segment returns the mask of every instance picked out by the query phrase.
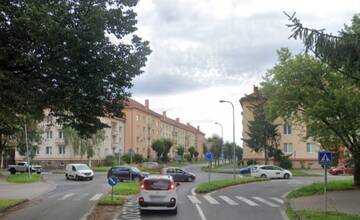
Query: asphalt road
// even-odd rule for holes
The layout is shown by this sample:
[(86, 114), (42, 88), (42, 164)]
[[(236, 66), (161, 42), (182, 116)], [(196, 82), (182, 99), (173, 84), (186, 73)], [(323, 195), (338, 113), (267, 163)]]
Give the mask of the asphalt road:
[(65, 180), (64, 175), (56, 174), (50, 174), (45, 176), (47, 182), (56, 184), (56, 189), (32, 200), (28, 206), (11, 214), (4, 217), (4, 219), (13, 220), (79, 220), (84, 218), (99, 198), (110, 189), (106, 181), (106, 174), (95, 174), (94, 180), (90, 181), (79, 181)]

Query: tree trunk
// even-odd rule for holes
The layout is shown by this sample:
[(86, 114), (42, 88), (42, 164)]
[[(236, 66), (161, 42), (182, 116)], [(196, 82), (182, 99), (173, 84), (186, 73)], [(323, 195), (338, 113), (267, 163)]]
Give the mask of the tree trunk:
[(355, 186), (359, 186), (360, 188), (360, 153), (358, 152), (352, 152), (353, 159), (354, 165), (354, 184)]
[(265, 165), (268, 165), (268, 158), (267, 147), (265, 144), (264, 149), (265, 163)]

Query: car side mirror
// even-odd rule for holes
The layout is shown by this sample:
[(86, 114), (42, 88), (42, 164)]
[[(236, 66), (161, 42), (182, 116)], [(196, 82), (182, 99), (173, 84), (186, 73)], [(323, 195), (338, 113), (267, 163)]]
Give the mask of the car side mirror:
[(177, 181), (176, 186), (180, 186), (180, 182), (179, 184)]

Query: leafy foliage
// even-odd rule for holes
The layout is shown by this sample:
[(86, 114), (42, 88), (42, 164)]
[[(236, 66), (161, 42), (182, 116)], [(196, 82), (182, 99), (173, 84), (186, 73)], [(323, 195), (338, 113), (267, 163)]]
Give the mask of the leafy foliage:
[(144, 159), (141, 154), (136, 153), (132, 155), (132, 160), (131, 158), (131, 154), (129, 153), (125, 154), (121, 157), (121, 160), (125, 162), (126, 163), (130, 164), (131, 162), (136, 163), (141, 163), (145, 160)]
[(154, 142), (151, 147), (156, 152), (158, 161), (166, 162), (170, 161), (169, 160), (168, 154), (173, 144), (171, 140), (169, 139), (159, 139)]
[(177, 148), (177, 156), (178, 154), (181, 158), (182, 159), (185, 152), (185, 148), (181, 145), (180, 144)]
[[(124, 98), (129, 96), (128, 90), (132, 85), (131, 81), (136, 76), (142, 73), (141, 68), (145, 66), (146, 58), (150, 53), (149, 42), (143, 41), (137, 36), (133, 34), (136, 30), (136, 15), (134, 8), (138, 1), (104, 0), (85, 1), (81, 0), (56, 0), (52, 1), (34, 0), (10, 0), (0, 2), (0, 123), (2, 128), (11, 128), (14, 124), (13, 120), (17, 120), (26, 114), (35, 116), (42, 115), (45, 108), (50, 109), (52, 115), (56, 116), (58, 123), (74, 128), (83, 136), (89, 136), (105, 126), (98, 118), (110, 114), (120, 116)], [(110, 37), (118, 39), (116, 45), (110, 41)]]

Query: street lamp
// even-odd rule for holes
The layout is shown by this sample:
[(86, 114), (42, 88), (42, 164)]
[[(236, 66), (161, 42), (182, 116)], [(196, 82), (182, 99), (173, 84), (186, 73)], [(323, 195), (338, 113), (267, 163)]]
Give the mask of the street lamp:
[(235, 152), (235, 117), (234, 106), (232, 102), (224, 100), (221, 100), (218, 102), (223, 103), (227, 103), (231, 104), (233, 112), (233, 178), (236, 179), (235, 172), (236, 167)]
[(223, 141), (224, 141), (223, 136), (223, 125), (221, 123), (217, 122), (215, 122), (215, 124), (220, 126), (221, 128), (221, 135), (222, 141), (221, 150), (222, 162), (224, 166), (224, 156)]

